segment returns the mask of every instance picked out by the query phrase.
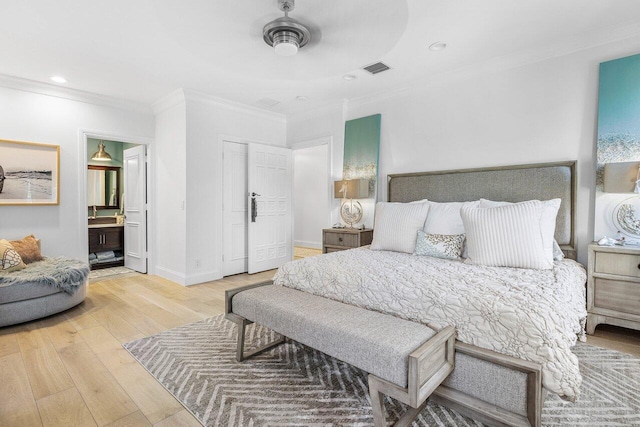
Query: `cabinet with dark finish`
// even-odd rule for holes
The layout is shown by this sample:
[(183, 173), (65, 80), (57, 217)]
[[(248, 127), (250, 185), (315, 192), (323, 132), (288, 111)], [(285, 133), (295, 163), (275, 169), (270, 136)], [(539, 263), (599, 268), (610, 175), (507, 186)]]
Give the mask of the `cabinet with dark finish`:
[[(109, 227), (89, 228), (88, 233), (89, 253), (94, 253), (106, 251), (124, 251), (124, 226), (113, 226)], [(91, 268), (94, 269), (104, 268), (124, 265), (124, 260), (110, 262), (97, 264), (92, 264)]]

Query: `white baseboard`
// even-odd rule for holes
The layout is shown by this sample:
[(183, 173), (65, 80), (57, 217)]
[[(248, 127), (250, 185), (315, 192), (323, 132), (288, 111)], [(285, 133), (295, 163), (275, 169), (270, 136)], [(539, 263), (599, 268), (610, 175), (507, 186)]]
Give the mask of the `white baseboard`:
[(186, 285), (186, 280), (184, 274), (178, 272), (167, 268), (155, 265), (155, 274), (159, 276), (184, 286)]
[(202, 283), (221, 279), (222, 276), (219, 270), (214, 270), (212, 271), (204, 272), (195, 274), (187, 275), (184, 286), (189, 286)]
[(298, 246), (316, 249), (322, 249), (322, 244), (321, 242), (313, 241), (309, 241), (295, 240), (294, 242), (294, 246)]
[(186, 275), (176, 271), (160, 266), (155, 266), (155, 274), (162, 277), (184, 286), (189, 286), (210, 281), (217, 280), (222, 278), (220, 271), (216, 270), (194, 274)]

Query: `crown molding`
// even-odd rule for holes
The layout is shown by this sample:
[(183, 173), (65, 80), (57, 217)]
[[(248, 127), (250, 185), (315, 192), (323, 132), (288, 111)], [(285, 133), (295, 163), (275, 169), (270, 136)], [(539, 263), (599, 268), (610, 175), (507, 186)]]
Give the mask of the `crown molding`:
[(173, 107), (181, 104), (185, 104), (186, 100), (186, 97), (183, 89), (178, 89), (174, 91), (156, 101), (152, 105), (152, 109), (155, 116)]
[[(484, 74), (491, 74), (518, 68), (553, 59), (571, 55), (576, 53), (609, 45), (617, 45), (622, 42), (636, 40), (640, 48), (640, 28), (636, 24), (619, 27), (609, 27), (596, 32), (574, 36), (549, 46), (529, 49), (514, 55), (504, 55), (450, 70), (446, 70), (429, 76), (413, 80), (402, 86), (354, 98), (349, 100), (349, 108), (356, 108), (374, 102), (397, 97), (410, 92), (414, 92), (418, 89), (424, 89), (448, 80), (469, 78)], [(611, 59), (607, 57), (601, 59), (605, 61)]]
[(299, 110), (293, 113), (287, 114), (287, 120), (301, 121), (308, 120), (327, 115), (334, 114), (338, 111), (343, 118), (344, 117), (350, 102), (344, 98), (337, 101), (332, 101), (304, 110)]
[(150, 106), (137, 102), (84, 91), (41, 82), (8, 75), (0, 74), (0, 87), (28, 92), (65, 99), (73, 101), (109, 107), (141, 113), (149, 114), (152, 112)]
[(209, 105), (247, 114), (266, 119), (286, 123), (287, 117), (283, 114), (265, 110), (249, 105), (234, 101), (229, 100), (208, 94), (200, 91), (189, 89), (182, 89), (186, 101)]

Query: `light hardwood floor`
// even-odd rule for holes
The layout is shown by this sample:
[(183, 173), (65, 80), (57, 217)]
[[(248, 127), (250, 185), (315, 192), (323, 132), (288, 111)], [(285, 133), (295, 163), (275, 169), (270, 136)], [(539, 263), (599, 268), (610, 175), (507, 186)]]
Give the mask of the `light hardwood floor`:
[(192, 287), (184, 287), (156, 276), (135, 274), (114, 276), (90, 284), (85, 301), (77, 307), (45, 319), (0, 329), (0, 426), (14, 426), (19, 427), (42, 426), (201, 426), (192, 415), (122, 348), (120, 344), (223, 313), (224, 309), (224, 290), (270, 279), (274, 271), (252, 275), (239, 275)]
[[(80, 305), (68, 311), (45, 319), (11, 327), (0, 328), (0, 426), (157, 426), (164, 427), (201, 425), (178, 402), (121, 347), (123, 343), (222, 313), (224, 306), (224, 290), (269, 279), (274, 275), (271, 271), (254, 275), (239, 275), (196, 286), (184, 287), (156, 276), (133, 274), (104, 279), (90, 284), (86, 300)], [(591, 344), (610, 348), (640, 356), (640, 332), (602, 325), (587, 341)]]
[(322, 253), (322, 249), (318, 249), (299, 246), (295, 246), (294, 249), (294, 259), (300, 259), (312, 256), (321, 255)]

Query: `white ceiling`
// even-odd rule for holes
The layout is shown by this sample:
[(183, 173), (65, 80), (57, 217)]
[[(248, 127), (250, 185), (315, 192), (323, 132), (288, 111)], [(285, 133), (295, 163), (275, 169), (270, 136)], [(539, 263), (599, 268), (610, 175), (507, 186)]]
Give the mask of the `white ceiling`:
[[(640, 1), (633, 0), (299, 0), (290, 16), (313, 28), (314, 40), (294, 57), (279, 57), (262, 41), (262, 26), (281, 15), (274, 0), (221, 1), (217, 0), (56, 0), (0, 0), (0, 73), (48, 83), (50, 75), (59, 74), (69, 79), (66, 87), (150, 104), (178, 88), (194, 89), (227, 99), (256, 106), (259, 99), (267, 97), (281, 102), (270, 110), (287, 113), (341, 100), (358, 98), (406, 86), (413, 81), (498, 58), (505, 58), (537, 53), (548, 56), (640, 34)], [(374, 77), (359, 68), (381, 59), (394, 69)], [(437, 52), (428, 51), (428, 45), (438, 41), (447, 42), (447, 49)], [(348, 82), (341, 77), (345, 74), (357, 75), (358, 79)], [(308, 96), (308, 101), (296, 101), (298, 95)]]

